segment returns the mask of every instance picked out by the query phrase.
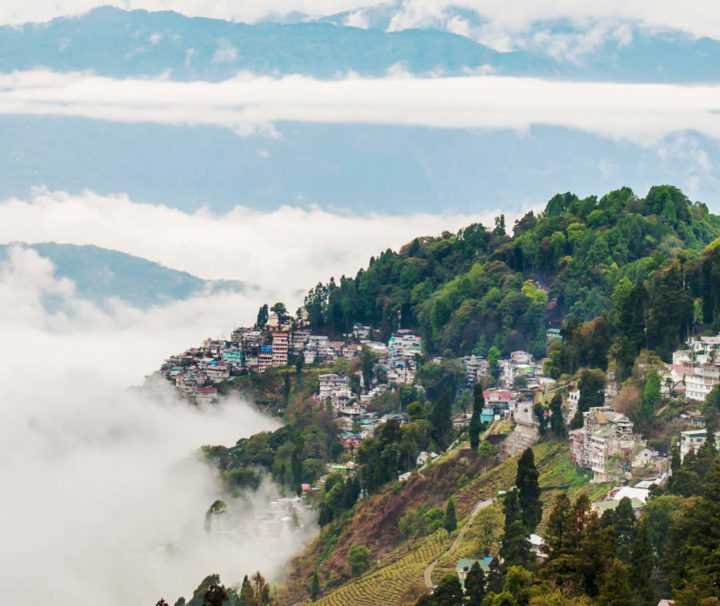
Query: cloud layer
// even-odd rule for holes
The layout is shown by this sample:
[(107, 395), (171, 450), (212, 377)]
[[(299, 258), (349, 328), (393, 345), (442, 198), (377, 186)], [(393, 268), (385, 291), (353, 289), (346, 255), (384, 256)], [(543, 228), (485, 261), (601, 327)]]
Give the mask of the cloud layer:
[[(182, 593), (187, 597), (207, 573), (219, 572), (228, 584), (257, 569), (272, 577), (314, 529), (274, 538), (254, 535), (251, 524), (232, 538), (204, 533), (203, 516), (212, 501), (223, 495), (213, 473), (194, 454), (201, 444), (234, 443), (238, 438), (276, 427), (278, 421), (262, 416), (244, 402), (229, 399), (216, 408), (201, 410), (176, 400), (168, 387), (149, 392), (126, 389), (160, 364), (164, 355), (194, 344), (220, 323), (229, 328), (242, 313), (242, 299), (205, 298), (143, 312), (118, 305), (108, 313), (76, 298), (73, 283), (54, 278), (52, 265), (33, 251), (15, 248), (6, 262), (0, 263), (0, 298), (4, 304), (0, 324), (4, 345), (0, 354), (0, 381), (4, 392), (0, 404), (0, 438), (4, 447), (0, 462), (0, 482), (9, 489), (0, 520), (2, 587), (4, 599), (11, 603), (72, 605), (98, 603), (114, 606), (153, 603), (163, 596), (171, 603)], [(232, 509), (254, 507), (262, 511), (278, 493), (268, 486), (245, 501), (230, 501)], [(46, 312), (43, 303), (52, 298), (54, 311)], [(252, 510), (245, 510), (244, 519), (254, 520)]]
[(31, 200), (10, 199), (0, 203), (0, 242), (24, 241), (30, 243), (48, 241), (76, 244), (91, 244), (132, 254), (205, 278), (231, 278), (262, 286), (264, 292), (252, 295), (257, 298), (282, 298), (290, 305), (299, 305), (306, 290), (319, 281), (346, 274), (353, 275), (375, 255), (389, 247), (398, 247), (419, 235), (436, 235), (445, 230), (453, 231), (472, 222), (492, 223), (493, 211), (476, 216), (447, 216), (440, 214), (412, 214), (405, 216), (385, 216), (374, 214), (360, 216), (342, 215), (318, 209), (283, 207), (271, 212), (262, 212), (240, 207), (222, 216), (203, 210), (191, 214), (161, 206), (135, 203), (126, 196), (102, 196), (89, 192), (76, 196), (60, 192), (39, 191)]
[(221, 82), (174, 82), (165, 80), (113, 79), (86, 74), (31, 71), (0, 75), (0, 114), (77, 116), (111, 121), (222, 126), (243, 133), (262, 131), (276, 135), (274, 123), (284, 122), (396, 124), (443, 128), (528, 130), (532, 125), (564, 126), (612, 138), (647, 144), (679, 131), (695, 130), (720, 139), (720, 86), (688, 86), (657, 84), (629, 84), (547, 81), (542, 79), (481, 76), (454, 78), (418, 78), (403, 74), (380, 79), (351, 77), (326, 82), (303, 76), (290, 76), (277, 79), (246, 74)]

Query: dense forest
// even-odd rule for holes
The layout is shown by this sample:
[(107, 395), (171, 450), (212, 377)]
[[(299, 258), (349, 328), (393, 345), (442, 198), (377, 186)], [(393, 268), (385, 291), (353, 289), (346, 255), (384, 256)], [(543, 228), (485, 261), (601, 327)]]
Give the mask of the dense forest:
[[(398, 311), (402, 313), (402, 326), (419, 330), (429, 353), (464, 355), (472, 352), (486, 356), (493, 346), (503, 353), (523, 348), (542, 358), (545, 353), (547, 326), (560, 328), (566, 318), (588, 321), (615, 307), (630, 306), (626, 294), (637, 284), (646, 290), (642, 297), (642, 313), (647, 316), (648, 344), (664, 354), (686, 334), (694, 319), (712, 322), (720, 309), (717, 253), (714, 248), (701, 255), (701, 251), (720, 235), (720, 220), (701, 203), (693, 203), (678, 189), (671, 186), (655, 186), (641, 199), (628, 188), (612, 191), (598, 200), (594, 195), (583, 199), (569, 193), (554, 196), (539, 215), (530, 212), (514, 223), (512, 235), (507, 235), (504, 216), (497, 217), (492, 231), (474, 223), (455, 234), (445, 233), (438, 237), (417, 238), (397, 252), (386, 250), (352, 278), (344, 277), (313, 287), (304, 301), (313, 330), (335, 335), (349, 332), (355, 322), (379, 327), (385, 336), (398, 326)], [(641, 346), (637, 336), (631, 333), (623, 351), (630, 352)], [(702, 310), (693, 310), (692, 298), (703, 297)], [(633, 310), (623, 310), (625, 324), (631, 323)]]

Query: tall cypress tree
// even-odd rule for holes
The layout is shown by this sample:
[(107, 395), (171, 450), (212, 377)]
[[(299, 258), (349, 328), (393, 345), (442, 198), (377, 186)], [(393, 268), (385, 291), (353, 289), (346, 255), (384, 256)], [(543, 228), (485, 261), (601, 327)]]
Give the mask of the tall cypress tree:
[(500, 555), (503, 559), (503, 571), (513, 566), (520, 566), (525, 567), (532, 563), (534, 558), (530, 548), (527, 531), (522, 521), (522, 510), (519, 503), (517, 490), (513, 489), (506, 494), (503, 504), (503, 508), (505, 516), (504, 529), (500, 550)]
[(444, 522), (444, 527), (448, 533), (452, 533), (457, 527), (457, 522), (456, 518), (454, 502), (452, 498), (449, 498), (445, 513)]
[(502, 590), (504, 581), (500, 563), (497, 557), (493, 557), (489, 567), (489, 571), (487, 576), (486, 589), (486, 593), (500, 593)]
[(654, 567), (654, 561), (649, 522), (645, 518), (638, 522), (636, 536), (632, 547), (631, 562), (631, 567), (632, 583), (637, 591), (639, 602), (644, 606), (654, 606), (658, 602), (654, 587), (651, 583), (651, 578)]
[(467, 601), (467, 606), (481, 606), (486, 593), (486, 581), (485, 574), (478, 562), (475, 562), (466, 576), (464, 587)]
[(482, 426), (480, 417), (484, 403), (484, 399), (481, 382), (477, 382), (474, 386), (473, 393), (473, 409), (471, 418), (468, 429), (469, 434), (470, 446), (472, 450), (477, 450), (479, 443), (479, 434)]
[(431, 424), (432, 436), (438, 446), (444, 449), (449, 445), (452, 429), (452, 418), (451, 414), (452, 404), (452, 393), (448, 390), (443, 393), (434, 404), (431, 416)]
[(310, 577), (310, 593), (312, 601), (316, 601), (319, 595), (319, 578), (316, 570)]
[(534, 455), (531, 448), (527, 448), (522, 454), (518, 462), (516, 481), (519, 503), (522, 510), (522, 521), (528, 533), (532, 533), (540, 522), (542, 518), (542, 505), (540, 499), (539, 475), (534, 462)]
[(562, 396), (557, 392), (553, 397), (550, 404), (550, 410), (551, 414), (550, 425), (552, 431), (558, 439), (564, 439), (567, 435), (567, 430), (564, 419), (562, 409)]

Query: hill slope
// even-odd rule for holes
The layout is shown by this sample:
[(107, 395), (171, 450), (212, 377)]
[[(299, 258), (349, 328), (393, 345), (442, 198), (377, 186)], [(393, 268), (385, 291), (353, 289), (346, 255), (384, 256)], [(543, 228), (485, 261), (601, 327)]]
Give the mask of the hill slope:
[(77, 295), (100, 305), (108, 298), (117, 298), (137, 307), (143, 308), (189, 298), (196, 295), (224, 290), (241, 292), (247, 287), (239, 281), (221, 281), (205, 280), (184, 272), (171, 269), (150, 261), (121, 252), (89, 245), (81, 246), (68, 244), (48, 243), (28, 244), (0, 244), (0, 260), (7, 259), (11, 246), (17, 246), (33, 249), (42, 257), (49, 259), (55, 266), (55, 277), (68, 278), (75, 283)]

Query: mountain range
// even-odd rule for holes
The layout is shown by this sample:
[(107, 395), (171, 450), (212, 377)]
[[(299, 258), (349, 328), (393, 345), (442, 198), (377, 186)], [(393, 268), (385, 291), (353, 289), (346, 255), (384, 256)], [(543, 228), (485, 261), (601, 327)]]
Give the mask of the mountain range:
[[(171, 11), (153, 12), (101, 7), (80, 16), (57, 18), (47, 23), (0, 27), (0, 71), (26, 70), (43, 67), (58, 71), (92, 71), (101, 75), (117, 77), (142, 76), (187, 80), (198, 79), (218, 81), (242, 71), (271, 75), (302, 74), (329, 79), (353, 72), (365, 76), (381, 76), (396, 65), (413, 74), (465, 75), (474, 72), (573, 79), (644, 82), (716, 82), (720, 76), (720, 42), (709, 38), (695, 39), (680, 31), (656, 33), (634, 30), (630, 40), (609, 38), (581, 56), (561, 57), (536, 44), (527, 49), (501, 53), (468, 37), (435, 29), (410, 29), (388, 32), (388, 13), (379, 9), (364, 12), (367, 28), (349, 27), (347, 13), (319, 21), (240, 23), (182, 15)], [(580, 31), (560, 22), (551, 28), (551, 35), (580, 35)]]

